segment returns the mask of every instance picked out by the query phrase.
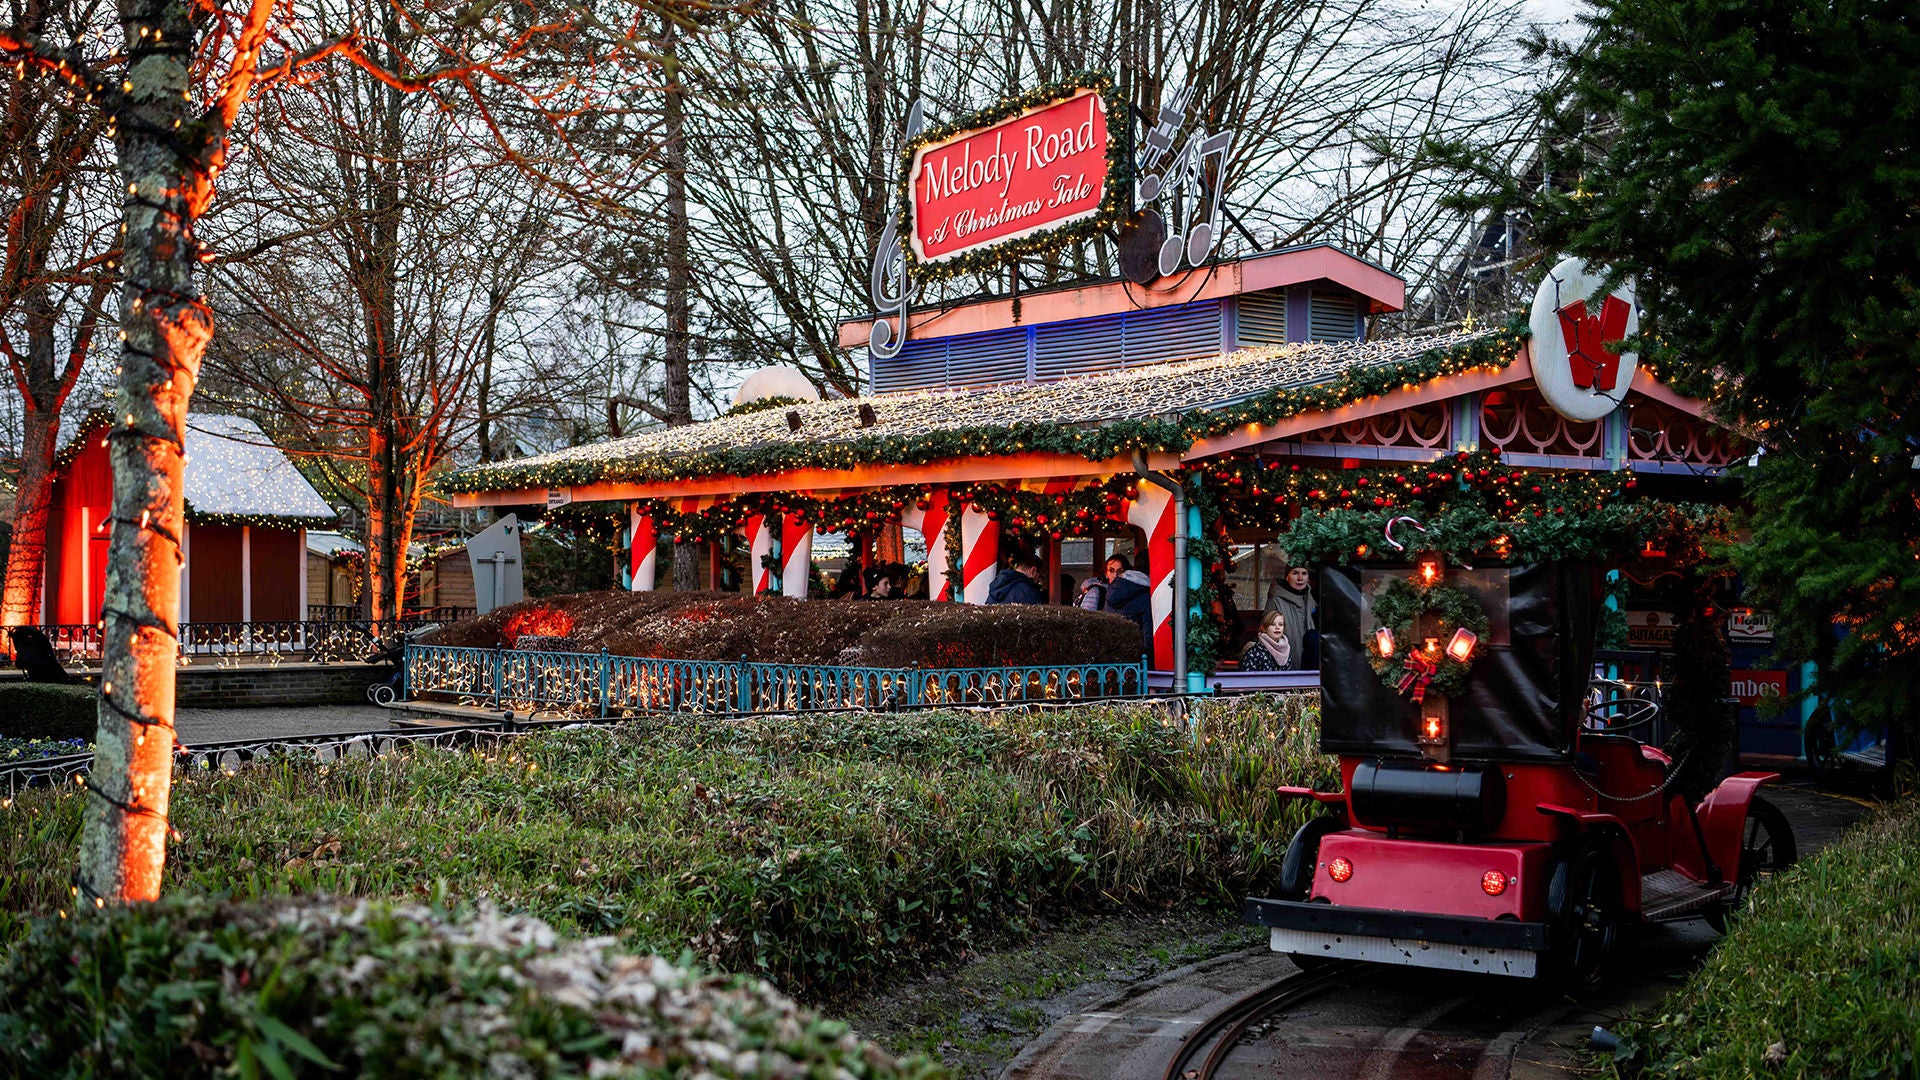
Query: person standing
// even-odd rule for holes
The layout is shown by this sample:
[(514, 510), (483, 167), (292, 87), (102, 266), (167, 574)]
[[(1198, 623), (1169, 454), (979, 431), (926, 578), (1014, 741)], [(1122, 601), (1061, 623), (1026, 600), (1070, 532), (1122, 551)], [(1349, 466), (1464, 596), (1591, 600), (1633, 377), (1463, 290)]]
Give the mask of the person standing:
[(1152, 654), (1151, 607), (1152, 584), (1146, 573), (1133, 569), (1126, 556), (1116, 555), (1107, 560), (1106, 567), (1108, 579), (1104, 610), (1121, 615), (1135, 622), (1141, 629), (1144, 649), (1148, 654)]
[(1029, 554), (1021, 553), (1015, 555), (1008, 566), (1000, 571), (989, 585), (987, 604), (1015, 603), (1030, 604), (1044, 603), (1045, 597), (1037, 583), (1040, 572), (1037, 558)]
[(1311, 590), (1310, 570), (1303, 566), (1295, 566), (1288, 569), (1284, 577), (1274, 582), (1268, 593), (1266, 609), (1281, 615), (1290, 656), (1287, 670), (1309, 669), (1317, 666), (1317, 610)]

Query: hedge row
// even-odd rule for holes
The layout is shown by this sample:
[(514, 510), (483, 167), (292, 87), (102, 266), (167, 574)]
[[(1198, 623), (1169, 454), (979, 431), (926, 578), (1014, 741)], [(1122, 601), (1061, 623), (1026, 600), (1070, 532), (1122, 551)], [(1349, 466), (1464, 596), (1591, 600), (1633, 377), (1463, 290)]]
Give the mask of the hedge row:
[(0, 683), (0, 736), (19, 739), (92, 740), (96, 732), (98, 703), (92, 686), (32, 683)]
[[(169, 852), (167, 889), (175, 894), (253, 897), (343, 895), (404, 900), (434, 889), (545, 919), (566, 933), (616, 933), (634, 948), (676, 957), (687, 947), (712, 968), (767, 977), (788, 992), (816, 1001), (928, 961), (1024, 932), (1037, 916), (1123, 905), (1151, 909), (1211, 903), (1232, 906), (1273, 879), (1291, 830), (1309, 808), (1274, 797), (1278, 785), (1333, 782), (1331, 762), (1315, 753), (1311, 697), (1227, 701), (1199, 708), (1199, 738), (1150, 705), (1104, 705), (1055, 710), (717, 719), (695, 716), (644, 718), (610, 728), (536, 733), (483, 752), (407, 749), (376, 759), (320, 763), (292, 757), (223, 774), (179, 772), (170, 813), (183, 838)], [(0, 816), (0, 943), (22, 934), (26, 917), (48, 918), (71, 903), (67, 886), (85, 795), (71, 786), (23, 792)]]
[(1920, 799), (1909, 799), (1857, 825), (1842, 839), (1756, 892), (1750, 908), (1697, 972), (1651, 1016), (1623, 1025), (1614, 1070), (1624, 1077), (1855, 1077), (1911, 1078), (1920, 1075)]
[(713, 1077), (832, 1076), (886, 1079), (939, 1075), (926, 1060), (897, 1061), (838, 1025), (802, 1009), (761, 981), (696, 975), (666, 960), (623, 954), (606, 939), (564, 942), (544, 922), (485, 911), (461, 920), (431, 907), (376, 904), (222, 904), (190, 899), (47, 922), (11, 949), (0, 973), (0, 1074), (27, 1077), (457, 1077)]
[(436, 644), (489, 648), (512, 647), (523, 633), (568, 637), (579, 651), (698, 660), (740, 660), (917, 668), (1136, 661), (1144, 646), (1138, 626), (1122, 617), (1060, 605), (978, 605), (916, 601), (803, 600), (721, 593), (611, 592), (575, 594), (522, 602), (441, 630), (429, 640)]

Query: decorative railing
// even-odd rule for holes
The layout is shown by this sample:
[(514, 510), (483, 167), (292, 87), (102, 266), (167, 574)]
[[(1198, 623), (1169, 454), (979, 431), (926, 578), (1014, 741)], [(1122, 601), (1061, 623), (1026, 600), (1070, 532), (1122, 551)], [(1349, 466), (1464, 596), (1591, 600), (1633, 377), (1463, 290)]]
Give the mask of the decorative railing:
[[(409, 747), (453, 749), (492, 745), (532, 730), (523, 727), (491, 723), (461, 727), (288, 736), (176, 747), (175, 766), (198, 774), (216, 770), (230, 772), (246, 764), (275, 758), (304, 756), (321, 762), (382, 756)], [(79, 783), (90, 771), (94, 755), (90, 752), (0, 765), (0, 799), (10, 799), (26, 788)]]
[[(306, 611), (306, 620), (310, 622), (331, 621), (365, 621), (365, 608), (357, 604), (308, 604)], [(474, 617), (477, 613), (476, 608), (448, 605), (409, 610), (404, 616), (404, 620), (447, 623)]]
[[(367, 620), (318, 620), (246, 622), (201, 622), (181, 624), (178, 652), (184, 664), (206, 659), (232, 663), (248, 657), (273, 661), (296, 658), (319, 662), (362, 661), (375, 651), (379, 642), (444, 620), (413, 618), (377, 623)], [(103, 630), (100, 624), (52, 624), (39, 626), (64, 663), (82, 663), (100, 658)]]
[(592, 653), (489, 649), (409, 644), (405, 659), (405, 696), (411, 700), (438, 699), (534, 714), (553, 711), (565, 716), (603, 718), (663, 712), (744, 714), (909, 708), (949, 704), (994, 704), (1141, 697), (1148, 693), (1145, 662), (937, 669), (888, 668), (684, 660)]

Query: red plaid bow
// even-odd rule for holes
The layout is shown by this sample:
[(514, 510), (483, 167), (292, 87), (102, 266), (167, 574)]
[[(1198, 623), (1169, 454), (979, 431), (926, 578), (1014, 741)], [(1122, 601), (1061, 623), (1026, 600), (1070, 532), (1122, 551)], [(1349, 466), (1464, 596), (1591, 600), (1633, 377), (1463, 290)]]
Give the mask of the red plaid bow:
[(1426, 687), (1438, 670), (1437, 661), (1427, 656), (1425, 652), (1416, 648), (1409, 651), (1405, 662), (1407, 671), (1397, 686), (1398, 692), (1407, 693), (1410, 689), (1413, 702), (1423, 702)]

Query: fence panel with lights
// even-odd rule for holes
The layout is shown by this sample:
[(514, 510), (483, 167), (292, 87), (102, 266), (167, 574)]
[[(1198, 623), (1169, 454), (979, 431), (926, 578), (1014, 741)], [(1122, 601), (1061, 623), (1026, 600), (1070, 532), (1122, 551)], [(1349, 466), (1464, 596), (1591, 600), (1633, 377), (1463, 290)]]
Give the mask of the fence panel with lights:
[(409, 700), (437, 700), (531, 713), (552, 712), (583, 718), (674, 712), (743, 714), (905, 708), (953, 704), (989, 704), (1143, 697), (1147, 692), (1146, 662), (976, 668), (922, 669), (705, 661), (536, 650), (480, 649), (408, 644), (405, 656), (405, 694)]
[[(362, 662), (395, 636), (440, 624), (442, 618), (412, 617), (381, 622), (333, 617), (302, 620), (181, 623), (178, 650), (183, 662), (209, 661), (232, 662), (298, 658), (318, 662)], [(101, 658), (104, 630), (100, 623), (46, 624), (38, 626), (63, 664), (92, 665)], [(9, 652), (10, 644), (0, 635), (0, 653)]]

